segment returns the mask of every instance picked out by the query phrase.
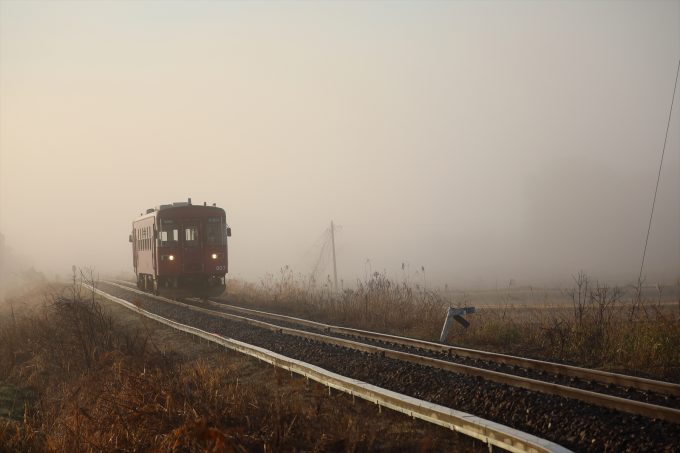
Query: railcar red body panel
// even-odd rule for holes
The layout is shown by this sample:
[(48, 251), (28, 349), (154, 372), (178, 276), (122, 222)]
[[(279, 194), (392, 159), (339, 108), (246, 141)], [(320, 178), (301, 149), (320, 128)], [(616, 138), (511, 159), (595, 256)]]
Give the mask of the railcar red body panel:
[(230, 234), (230, 229), (227, 225), (225, 211), (217, 206), (192, 205), (190, 198), (188, 202), (175, 203), (150, 209), (133, 222), (130, 239), (132, 243), (133, 261), (138, 286), (142, 289), (171, 297), (206, 297), (220, 295), (226, 288), (226, 274), (228, 270), (228, 254), (227, 239)]

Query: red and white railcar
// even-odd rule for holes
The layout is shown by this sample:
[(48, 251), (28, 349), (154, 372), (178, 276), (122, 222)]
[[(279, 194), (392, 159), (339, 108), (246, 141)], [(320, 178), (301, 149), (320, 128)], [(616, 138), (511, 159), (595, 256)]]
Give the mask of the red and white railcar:
[(225, 210), (214, 205), (192, 205), (190, 197), (187, 202), (178, 202), (149, 209), (132, 223), (132, 233), (129, 238), (132, 245), (134, 270), (137, 277), (137, 284), (141, 289), (169, 297), (199, 297), (204, 298), (220, 295), (226, 288), (226, 276), (228, 269), (228, 253), (227, 239), (231, 234), (231, 229), (227, 226)]

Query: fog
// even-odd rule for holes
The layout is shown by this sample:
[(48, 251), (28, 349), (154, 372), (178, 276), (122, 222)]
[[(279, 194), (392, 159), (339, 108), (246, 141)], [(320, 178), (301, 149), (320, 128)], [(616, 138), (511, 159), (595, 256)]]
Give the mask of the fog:
[[(110, 274), (133, 270), (128, 236), (132, 220), (147, 208), (174, 201), (213, 202), (225, 209), (233, 233), (230, 244), (230, 276), (255, 281), (288, 265), (304, 275), (311, 272), (332, 219), (339, 227), (336, 239), (339, 278), (348, 284), (370, 272), (383, 271), (395, 278), (427, 278), (428, 284), (483, 288), (514, 281), (549, 285), (562, 284), (582, 268), (598, 279), (625, 283), (637, 280), (680, 53), (680, 2), (271, 2), (4, 2), (0, 3), (0, 231), (13, 254), (50, 276), (69, 272), (73, 263)], [(645, 264), (647, 281), (675, 282), (680, 276), (680, 106), (676, 95)]]

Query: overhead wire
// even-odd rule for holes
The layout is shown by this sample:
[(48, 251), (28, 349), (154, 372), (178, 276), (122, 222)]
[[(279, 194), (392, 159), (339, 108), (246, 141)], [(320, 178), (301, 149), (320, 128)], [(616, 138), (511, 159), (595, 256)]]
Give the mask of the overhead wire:
[(676, 90), (677, 88), (678, 74), (680, 74), (680, 59), (678, 62), (678, 67), (676, 71), (676, 77), (670, 108), (665, 136), (659, 168), (657, 178), (656, 187), (654, 193), (649, 222), (643, 251), (642, 258), (638, 280), (638, 291), (641, 291), (642, 281), (642, 275), (644, 266), (647, 247), (650, 234), (656, 199), (658, 191), (661, 173), (666, 147), (669, 129), (671, 121), (672, 113)]

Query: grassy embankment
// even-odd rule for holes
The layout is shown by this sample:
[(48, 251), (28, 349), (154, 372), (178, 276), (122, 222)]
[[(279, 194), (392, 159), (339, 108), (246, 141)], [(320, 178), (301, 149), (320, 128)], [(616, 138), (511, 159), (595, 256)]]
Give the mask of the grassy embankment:
[[(62, 287), (42, 296), (42, 290), (0, 303), (0, 451), (295, 451), (400, 450), (478, 448), (466, 440), (456, 440), (451, 432), (387, 412), (376, 418), (377, 409), (370, 403), (352, 403), (352, 398), (335, 392), (330, 397), (327, 389), (245, 357), (208, 344), (195, 341), (150, 321), (146, 322), (123, 308), (106, 306), (72, 288)], [(42, 301), (31, 305), (25, 301), (41, 297)]]
[[(484, 307), (468, 317), (471, 325), (467, 330), (455, 325), (448, 340), (451, 344), (485, 349), (669, 380), (680, 381), (680, 301), (662, 304), (643, 295), (591, 281), (585, 274), (581, 273), (574, 278), (574, 288), (558, 293), (562, 305), (554, 306), (544, 297), (537, 306), (513, 303), (510, 292), (505, 302), (492, 307)], [(333, 294), (328, 285), (318, 288), (285, 267), (277, 278), (270, 276), (256, 285), (231, 280), (224, 298), (238, 305), (269, 310), (330, 323), (438, 341), (447, 307), (454, 306), (475, 305), (475, 296), (463, 294), (448, 298), (437, 291), (424, 290), (420, 287), (392, 281), (377, 272), (368, 281), (358, 282), (356, 289), (345, 289), (341, 294)], [(671, 288), (676, 294), (679, 288)]]

